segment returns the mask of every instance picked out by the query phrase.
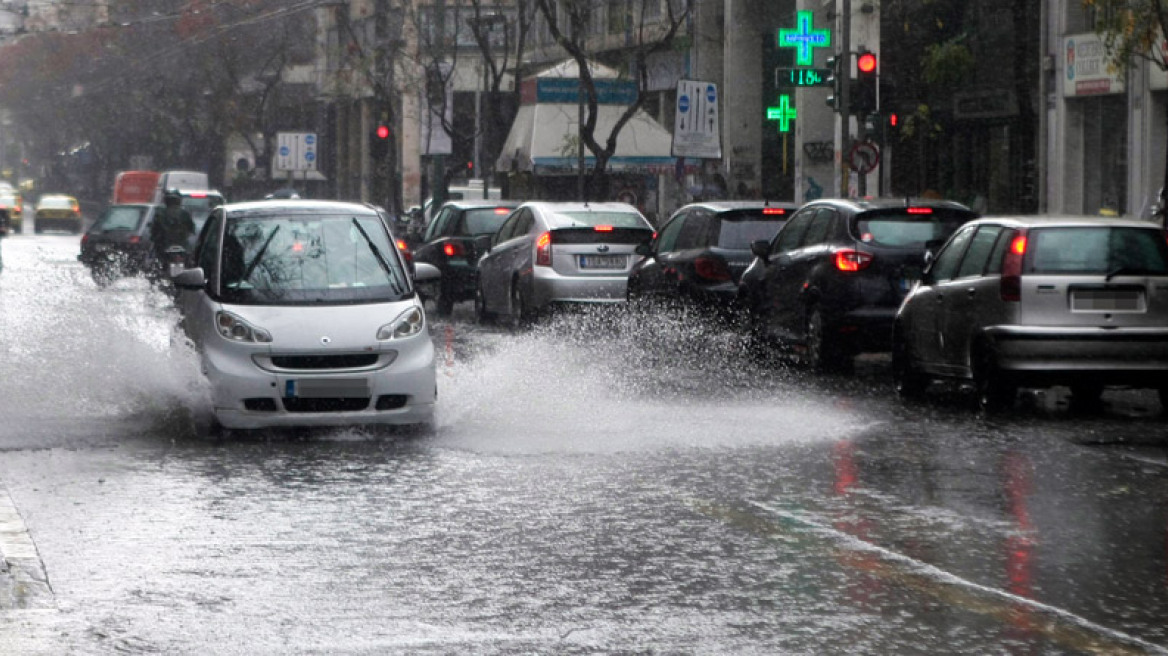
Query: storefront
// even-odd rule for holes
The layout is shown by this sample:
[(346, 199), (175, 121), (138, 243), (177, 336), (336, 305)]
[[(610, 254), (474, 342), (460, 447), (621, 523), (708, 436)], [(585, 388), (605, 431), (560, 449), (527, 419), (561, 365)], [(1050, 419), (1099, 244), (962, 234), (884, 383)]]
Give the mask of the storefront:
[(1106, 46), (1097, 34), (1085, 33), (1065, 37), (1063, 43), (1061, 140), (1062, 156), (1052, 160), (1052, 186), (1057, 192), (1051, 205), (1052, 210), (1070, 213), (1123, 215), (1133, 211), (1129, 206), (1129, 96), (1123, 73), (1109, 65)]

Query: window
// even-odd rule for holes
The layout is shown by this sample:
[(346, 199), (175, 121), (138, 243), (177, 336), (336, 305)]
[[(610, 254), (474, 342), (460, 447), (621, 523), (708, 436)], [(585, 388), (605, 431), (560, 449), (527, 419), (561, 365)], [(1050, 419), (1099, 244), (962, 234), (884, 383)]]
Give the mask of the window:
[(820, 208), (816, 214), (803, 238), (801, 246), (808, 246), (820, 244), (825, 242), (829, 239), (836, 214), (833, 210), (826, 208)]
[(429, 242), (442, 236), (446, 233), (447, 225), (450, 221), (454, 213), (452, 209), (447, 207), (442, 209), (437, 216), (431, 223), (423, 240)]
[(464, 212), (463, 217), (463, 226), (460, 234), (479, 235), (496, 233), (510, 214), (510, 210), (506, 208), (484, 208), (482, 209), (471, 209)]
[(717, 234), (716, 245), (721, 248), (732, 249), (748, 250), (753, 242), (759, 240), (771, 241), (785, 222), (780, 220), (768, 220), (758, 211), (726, 213), (720, 215), (716, 228)]
[(227, 218), (222, 252), (221, 289), (226, 302), (266, 305), (335, 304), (400, 300), (410, 289), (409, 281), (380, 216), (373, 214), (351, 215), (287, 214), (265, 212), (240, 214)]
[(624, 32), (628, 23), (628, 18), (626, 14), (626, 4), (625, 0), (608, 0), (606, 13), (607, 21), (607, 31), (611, 34), (619, 34)]
[(669, 252), (675, 250), (675, 245), (679, 234), (688, 216), (688, 213), (676, 216), (664, 226), (657, 239), (656, 249), (658, 253)]
[(779, 233), (771, 251), (772, 255), (791, 250), (797, 248), (816, 213), (816, 209), (809, 209), (797, 213), (792, 219)]
[(931, 277), (935, 283), (945, 282), (953, 278), (966, 247), (973, 234), (973, 228), (962, 231), (954, 236), (936, 258), (931, 268)]
[(1119, 227), (1062, 227), (1056, 228), (1035, 229), (1030, 232), (1027, 249), (1028, 272), (1052, 274), (1106, 274), (1118, 272), (1163, 275), (1168, 273), (1168, 245), (1161, 230), (1154, 229)]
[(960, 265), (956, 277), (961, 278), (973, 276), (980, 276), (985, 271), (987, 262), (1002, 229), (1000, 226), (984, 226), (976, 232)]
[(512, 214), (503, 224), (492, 240), (494, 244), (498, 244), (508, 240), (514, 236), (518, 224), (520, 220), (521, 215), (528, 210), (521, 210)]
[(683, 227), (677, 237), (676, 250), (683, 250), (701, 248), (706, 246), (706, 237), (708, 232), (709, 218), (709, 212), (693, 211), (686, 219)]

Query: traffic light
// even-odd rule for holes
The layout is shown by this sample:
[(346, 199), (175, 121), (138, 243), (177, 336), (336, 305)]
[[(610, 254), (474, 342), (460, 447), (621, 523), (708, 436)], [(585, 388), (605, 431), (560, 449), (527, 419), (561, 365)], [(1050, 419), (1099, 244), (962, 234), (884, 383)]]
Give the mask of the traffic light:
[(827, 58), (826, 62), (829, 73), (827, 80), (828, 84), (832, 87), (832, 94), (826, 98), (826, 104), (835, 111), (839, 111), (841, 88), (841, 77), (839, 69), (840, 57), (836, 56), (832, 56)]
[(389, 151), (389, 143), (392, 132), (390, 128), (384, 124), (378, 124), (370, 134), (370, 141), (369, 145), (370, 157), (376, 160), (380, 160), (385, 158)]
[(856, 82), (850, 104), (854, 113), (862, 116), (878, 112), (879, 107), (877, 87), (878, 83), (878, 64), (877, 57), (874, 53), (867, 51), (862, 51), (857, 55), (856, 66)]

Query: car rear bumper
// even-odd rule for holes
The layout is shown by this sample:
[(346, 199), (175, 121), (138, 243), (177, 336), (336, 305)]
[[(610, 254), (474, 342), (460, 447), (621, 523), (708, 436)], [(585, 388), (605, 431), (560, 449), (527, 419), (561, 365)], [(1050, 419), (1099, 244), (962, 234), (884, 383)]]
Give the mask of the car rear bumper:
[(38, 216), (35, 220), (35, 225), (38, 230), (64, 230), (74, 232), (80, 232), (82, 225), (81, 219), (75, 218), (69, 218), (47, 217)]
[(1020, 381), (1055, 383), (1087, 380), (1104, 384), (1144, 384), (1156, 386), (1168, 384), (1168, 328), (1057, 328), (998, 326), (983, 331), (995, 351), (997, 367)]
[(535, 267), (532, 282), (532, 303), (536, 308), (556, 303), (616, 303), (625, 301), (628, 277), (626, 273), (612, 276), (586, 276), (575, 277), (563, 276), (545, 267)]

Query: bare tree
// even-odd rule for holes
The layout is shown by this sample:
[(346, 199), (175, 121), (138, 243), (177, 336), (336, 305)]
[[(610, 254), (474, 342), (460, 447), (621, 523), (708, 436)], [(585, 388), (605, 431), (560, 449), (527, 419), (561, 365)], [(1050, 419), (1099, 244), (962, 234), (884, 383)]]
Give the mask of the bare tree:
[(652, 55), (672, 49), (677, 34), (690, 18), (692, 6), (688, 0), (666, 2), (666, 14), (660, 19), (649, 20), (646, 2), (628, 3), (627, 17), (631, 38), (621, 54), (626, 71), (634, 75), (637, 83), (637, 94), (634, 102), (623, 111), (602, 145), (597, 139), (596, 131), (599, 97), (591, 66), (595, 54), (590, 47), (588, 25), (594, 15), (601, 15), (606, 6), (598, 0), (535, 0), (553, 38), (577, 64), (587, 113), (580, 131), (580, 138), (596, 160), (589, 177), (587, 197), (607, 197), (608, 180), (607, 165), (616, 150), (619, 133), (644, 105), (649, 91), (648, 84), (649, 60)]

